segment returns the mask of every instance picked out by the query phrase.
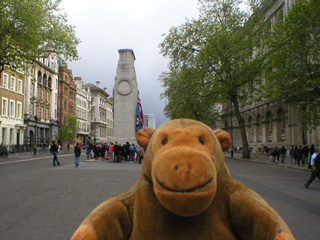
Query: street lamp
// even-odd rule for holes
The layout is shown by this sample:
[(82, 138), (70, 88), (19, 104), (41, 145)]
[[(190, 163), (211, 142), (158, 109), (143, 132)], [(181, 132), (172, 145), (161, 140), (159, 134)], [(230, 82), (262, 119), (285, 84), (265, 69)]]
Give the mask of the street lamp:
[(231, 101), (231, 137), (232, 141), (231, 150), (231, 157), (235, 156), (233, 154), (234, 149), (233, 144), (234, 139), (233, 138), (233, 106), (232, 108), (233, 105)]

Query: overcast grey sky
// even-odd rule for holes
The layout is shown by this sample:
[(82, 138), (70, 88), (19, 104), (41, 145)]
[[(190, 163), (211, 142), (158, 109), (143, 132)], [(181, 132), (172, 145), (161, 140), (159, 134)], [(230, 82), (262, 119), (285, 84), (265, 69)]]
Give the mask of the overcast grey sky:
[(165, 104), (164, 100), (160, 100), (160, 93), (164, 91), (158, 79), (162, 72), (167, 71), (167, 66), (168, 60), (161, 55), (158, 46), (163, 40), (162, 34), (167, 33), (172, 26), (177, 26), (184, 23), (186, 18), (197, 18), (199, 14), (197, 0), (92, 0), (88, 1), (70, 0), (64, 0), (61, 5), (62, 11), (68, 15), (68, 22), (76, 27), (77, 36), (81, 39), (82, 43), (79, 45), (78, 49), (81, 60), (69, 63), (69, 69), (72, 69), (74, 77), (80, 76), (85, 83), (94, 83), (97, 81), (101, 81), (101, 87), (108, 87), (107, 91), (111, 96), (113, 89), (119, 55), (118, 50), (126, 48), (132, 49), (136, 55), (135, 68), (144, 114), (150, 113), (155, 114), (157, 127), (167, 120), (164, 116), (163, 111)]

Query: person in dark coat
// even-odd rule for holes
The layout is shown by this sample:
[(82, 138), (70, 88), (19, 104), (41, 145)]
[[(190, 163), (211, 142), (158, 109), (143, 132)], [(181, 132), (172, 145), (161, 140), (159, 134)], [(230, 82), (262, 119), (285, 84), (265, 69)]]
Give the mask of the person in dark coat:
[(74, 149), (75, 157), (75, 167), (80, 167), (79, 164), (81, 153), (81, 148), (80, 148), (78, 143), (77, 143)]
[(295, 152), (295, 158), (297, 162), (298, 166), (300, 166), (300, 163), (302, 159), (302, 166), (304, 166), (303, 153), (301, 146), (300, 144), (299, 147)]
[(120, 143), (119, 145), (119, 149), (118, 158), (117, 162), (121, 163), (123, 154), (124, 151), (123, 146), (122, 147)]
[(291, 159), (290, 162), (291, 164), (295, 164), (295, 149), (293, 145), (292, 146), (290, 150), (290, 154), (289, 152), (290, 158)]
[(129, 161), (129, 149), (130, 145), (129, 142), (125, 142), (127, 143), (123, 145), (123, 153), (124, 161)]
[(277, 164), (278, 164), (279, 160), (280, 151), (279, 151), (277, 147), (276, 146), (274, 150), (273, 150), (271, 155), (273, 156), (273, 162)]
[(60, 164), (57, 157), (58, 147), (56, 141), (53, 141), (52, 143), (52, 147), (51, 147), (53, 155), (54, 155), (53, 160), (53, 166), (56, 166), (56, 162), (59, 167), (60, 165)]
[(309, 152), (310, 151), (307, 145), (306, 145), (302, 148), (303, 160), (303, 165), (306, 164), (308, 164), (308, 160)]
[(101, 148), (101, 160), (105, 160), (106, 146), (106, 144), (103, 144)]
[(115, 142), (114, 147), (114, 161), (115, 163), (118, 162), (118, 158), (120, 147), (117, 142)]
[(281, 159), (281, 163), (284, 164), (285, 163), (285, 159), (287, 151), (285, 147), (283, 145), (281, 149), (280, 148)]

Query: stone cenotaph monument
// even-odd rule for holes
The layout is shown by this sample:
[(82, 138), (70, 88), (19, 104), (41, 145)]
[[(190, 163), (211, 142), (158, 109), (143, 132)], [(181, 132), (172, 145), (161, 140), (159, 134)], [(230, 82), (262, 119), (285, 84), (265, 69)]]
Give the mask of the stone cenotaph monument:
[(113, 93), (114, 119), (114, 133), (112, 139), (113, 141), (118, 143), (123, 144), (128, 141), (131, 143), (136, 143), (136, 114), (138, 94), (138, 89), (134, 64), (135, 56), (133, 50), (129, 49), (120, 49), (118, 51), (120, 56), (119, 57), (117, 68)]

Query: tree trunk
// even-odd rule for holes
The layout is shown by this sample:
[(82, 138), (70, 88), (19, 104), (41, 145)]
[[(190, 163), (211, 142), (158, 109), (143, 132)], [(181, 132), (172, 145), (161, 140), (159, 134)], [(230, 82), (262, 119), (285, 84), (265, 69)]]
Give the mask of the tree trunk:
[(243, 153), (242, 158), (250, 158), (249, 150), (248, 145), (247, 137), (245, 127), (244, 120), (241, 115), (239, 107), (239, 105), (237, 97), (233, 97), (232, 100), (233, 106), (234, 104), (234, 109), (238, 122), (240, 130), (242, 140), (243, 148)]

